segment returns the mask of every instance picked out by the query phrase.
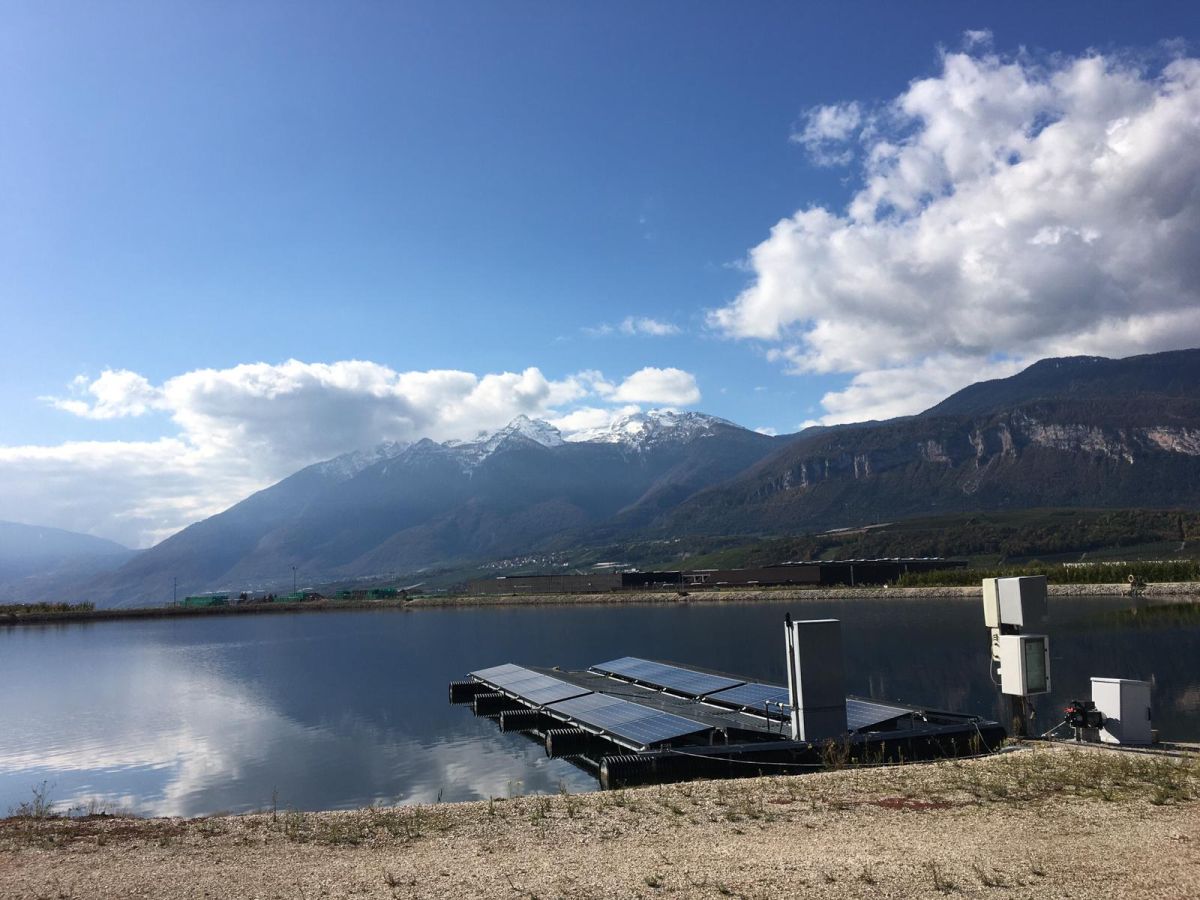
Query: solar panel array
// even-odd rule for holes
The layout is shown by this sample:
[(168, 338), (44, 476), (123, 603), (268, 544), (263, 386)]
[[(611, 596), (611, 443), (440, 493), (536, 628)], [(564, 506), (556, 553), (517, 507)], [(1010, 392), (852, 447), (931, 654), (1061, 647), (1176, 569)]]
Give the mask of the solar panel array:
[[(677, 738), (705, 731), (711, 727), (699, 722), (587, 689), (515, 664), (504, 664), (470, 673), (471, 677), (500, 689), (535, 706), (546, 706), (639, 747), (648, 747)], [(668, 690), (734, 709), (776, 712), (789, 701), (788, 688), (763, 683), (745, 682), (633, 657), (625, 657), (591, 667), (593, 671)], [(853, 698), (846, 698), (847, 726), (852, 731), (866, 730), (912, 713), (912, 709)]]
[(603, 694), (593, 693), (551, 704), (550, 709), (568, 716), (579, 722), (593, 727), (643, 748), (684, 736), (708, 731), (711, 727), (702, 723)]
[(691, 697), (697, 697), (737, 686), (743, 683), (738, 680), (633, 657), (624, 657), (592, 666), (592, 670), (605, 675), (613, 675), (643, 684), (661, 688)]
[(903, 707), (899, 707), (852, 698), (847, 698), (846, 704), (848, 728), (853, 731), (864, 730), (902, 716), (911, 714), (913, 710)]
[(470, 673), (472, 677), (495, 686), (536, 706), (543, 705), (589, 693), (588, 689), (512, 664), (498, 666)]
[(787, 688), (775, 685), (751, 682), (716, 692), (706, 697), (706, 702), (714, 703), (738, 709), (747, 709), (780, 713), (780, 708), (789, 704), (789, 693)]

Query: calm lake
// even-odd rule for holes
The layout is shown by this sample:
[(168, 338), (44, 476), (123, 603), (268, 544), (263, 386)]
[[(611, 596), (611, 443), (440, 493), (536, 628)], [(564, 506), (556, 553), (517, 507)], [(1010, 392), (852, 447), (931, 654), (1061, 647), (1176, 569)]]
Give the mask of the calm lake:
[[(864, 601), (444, 609), (227, 617), (0, 628), (0, 816), (44, 783), (58, 807), (98, 804), (145, 814), (188, 815), (267, 808), (328, 809), (362, 805), (467, 800), (519, 793), (593, 790), (596, 781), (567, 762), (546, 759), (541, 747), (447, 702), (447, 683), (471, 670), (505, 662), (578, 668), (626, 654), (710, 667), (769, 681), (784, 682), (782, 617), (842, 619), (849, 691), (856, 694), (1001, 717), (1000, 697), (989, 679), (988, 637), (977, 600), (877, 600)], [(1039, 731), (1059, 721), (1066, 700), (1088, 696), (1090, 675), (1152, 679), (1155, 723), (1165, 739), (1200, 740), (1200, 619), (1182, 625), (1143, 615), (1137, 622), (1112, 615), (1129, 601), (1111, 598), (1050, 598), (1053, 695), (1038, 700)]]

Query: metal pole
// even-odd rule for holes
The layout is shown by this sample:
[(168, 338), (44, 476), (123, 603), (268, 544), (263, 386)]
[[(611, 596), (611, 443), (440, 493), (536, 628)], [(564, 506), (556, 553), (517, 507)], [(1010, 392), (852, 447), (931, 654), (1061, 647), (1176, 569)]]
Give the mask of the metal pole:
[(297, 589), (296, 572), (297, 567), (294, 565), (292, 566), (293, 576), (293, 593), (295, 593)]
[(177, 576), (173, 576), (173, 605), (177, 605)]

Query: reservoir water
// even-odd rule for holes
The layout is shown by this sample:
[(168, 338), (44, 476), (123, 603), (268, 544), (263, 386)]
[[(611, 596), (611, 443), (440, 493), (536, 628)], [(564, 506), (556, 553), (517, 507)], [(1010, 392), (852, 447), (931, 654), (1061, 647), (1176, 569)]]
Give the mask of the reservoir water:
[[(147, 814), (187, 816), (268, 808), (325, 809), (596, 789), (595, 780), (566, 761), (546, 759), (541, 747), (447, 702), (447, 683), (471, 670), (504, 662), (576, 668), (628, 654), (714, 668), (767, 681), (784, 682), (782, 616), (841, 618), (849, 689), (852, 693), (1001, 718), (1001, 700), (989, 676), (988, 640), (978, 600), (873, 600), (401, 610), (112, 622), (0, 628), (0, 816), (43, 786), (58, 807), (97, 805)], [(1051, 598), (1052, 694), (1037, 701), (1041, 731), (1057, 722), (1067, 700), (1088, 697), (1091, 675), (1148, 679), (1154, 683), (1154, 723), (1165, 739), (1200, 740), (1200, 620), (1116, 616), (1129, 602), (1117, 597)]]

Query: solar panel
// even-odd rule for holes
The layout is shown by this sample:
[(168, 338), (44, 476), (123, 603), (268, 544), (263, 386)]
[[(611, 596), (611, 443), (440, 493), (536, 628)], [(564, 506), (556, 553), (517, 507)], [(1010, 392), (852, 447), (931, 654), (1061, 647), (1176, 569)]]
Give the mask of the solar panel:
[(853, 731), (861, 731), (912, 713), (911, 709), (867, 701), (854, 698), (847, 698), (846, 704), (848, 728)]
[(469, 673), (470, 676), (483, 681), (493, 681), (497, 678), (501, 677), (513, 672), (525, 672), (529, 671), (518, 665), (508, 663)]
[(588, 689), (512, 664), (507, 664), (470, 673), (472, 677), (485, 682), (532, 704), (538, 706), (589, 693)]
[(676, 738), (707, 731), (709, 727), (702, 723), (606, 695), (593, 693), (552, 704), (550, 708), (575, 720), (642, 747), (647, 747)]
[(593, 666), (592, 670), (604, 674), (613, 675), (692, 697), (698, 697), (742, 684), (739, 680), (714, 675), (680, 667), (655, 662), (634, 657), (626, 657)]
[(775, 685), (751, 682), (713, 693), (706, 697), (706, 702), (715, 703), (739, 709), (751, 709), (759, 711), (781, 712), (781, 706), (789, 705), (789, 693), (787, 688)]

